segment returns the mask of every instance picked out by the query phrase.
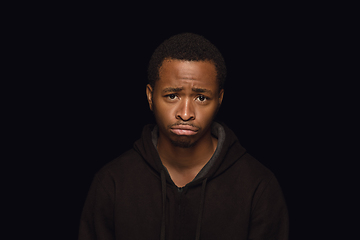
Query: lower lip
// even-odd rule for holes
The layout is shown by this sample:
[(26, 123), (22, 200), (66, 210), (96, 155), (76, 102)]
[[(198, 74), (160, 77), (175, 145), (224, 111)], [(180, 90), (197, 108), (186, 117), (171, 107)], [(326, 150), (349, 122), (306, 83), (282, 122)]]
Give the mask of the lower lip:
[(187, 136), (194, 135), (198, 132), (195, 131), (182, 129), (171, 129), (172, 132), (177, 135), (183, 135)]

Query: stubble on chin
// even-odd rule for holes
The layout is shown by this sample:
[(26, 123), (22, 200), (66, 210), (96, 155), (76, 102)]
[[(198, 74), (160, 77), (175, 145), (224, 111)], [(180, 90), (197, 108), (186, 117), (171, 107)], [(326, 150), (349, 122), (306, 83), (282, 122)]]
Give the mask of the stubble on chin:
[(185, 148), (190, 148), (195, 145), (196, 142), (193, 142), (189, 139), (179, 139), (173, 140), (175, 139), (170, 139), (172, 144), (176, 147)]

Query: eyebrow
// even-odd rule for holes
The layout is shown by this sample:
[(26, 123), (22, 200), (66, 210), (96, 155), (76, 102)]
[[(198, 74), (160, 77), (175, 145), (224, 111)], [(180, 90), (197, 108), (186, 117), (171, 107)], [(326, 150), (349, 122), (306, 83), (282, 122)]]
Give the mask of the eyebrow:
[(183, 88), (179, 87), (168, 87), (164, 89), (161, 91), (165, 93), (172, 92), (179, 92), (183, 90)]
[[(168, 87), (162, 90), (163, 93), (174, 92), (179, 92), (183, 90), (183, 88), (181, 87)], [(196, 87), (192, 88), (193, 93), (194, 92), (201, 93), (205, 93), (212, 94), (212, 91), (204, 88), (194, 88)]]
[(192, 88), (192, 91), (200, 93), (205, 93), (212, 94), (212, 91), (204, 88)]

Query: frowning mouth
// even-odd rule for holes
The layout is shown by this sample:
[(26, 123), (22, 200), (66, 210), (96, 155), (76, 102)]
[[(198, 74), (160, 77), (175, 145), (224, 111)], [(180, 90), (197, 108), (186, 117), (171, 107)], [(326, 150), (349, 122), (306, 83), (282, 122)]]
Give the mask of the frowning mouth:
[(189, 136), (197, 134), (197, 133), (199, 130), (198, 128), (190, 125), (186, 125), (180, 124), (181, 125), (176, 125), (171, 127), (170, 130), (173, 133), (177, 135)]

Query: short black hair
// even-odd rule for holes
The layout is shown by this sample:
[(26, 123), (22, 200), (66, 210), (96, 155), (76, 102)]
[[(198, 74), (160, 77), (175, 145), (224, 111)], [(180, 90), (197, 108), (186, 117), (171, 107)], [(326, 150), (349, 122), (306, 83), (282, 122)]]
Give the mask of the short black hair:
[(227, 73), (225, 62), (219, 50), (208, 40), (202, 36), (196, 34), (190, 33), (183, 33), (171, 37), (159, 45), (154, 52), (150, 60), (148, 68), (148, 76), (149, 84), (154, 88), (156, 80), (159, 80), (159, 70), (162, 64), (165, 59), (173, 59), (191, 61), (209, 61), (215, 64), (217, 74), (217, 80), (219, 84), (219, 90), (223, 89), (226, 77), (226, 71)]

